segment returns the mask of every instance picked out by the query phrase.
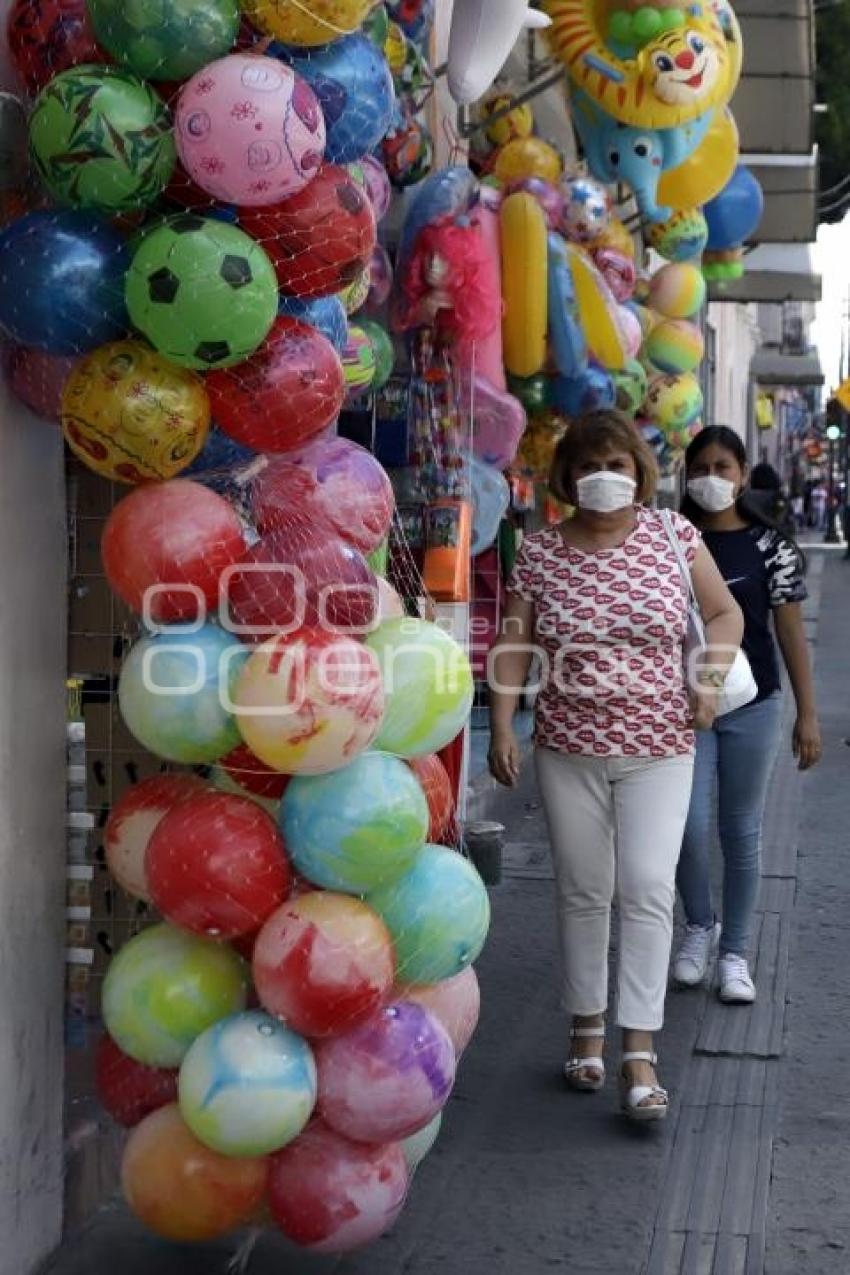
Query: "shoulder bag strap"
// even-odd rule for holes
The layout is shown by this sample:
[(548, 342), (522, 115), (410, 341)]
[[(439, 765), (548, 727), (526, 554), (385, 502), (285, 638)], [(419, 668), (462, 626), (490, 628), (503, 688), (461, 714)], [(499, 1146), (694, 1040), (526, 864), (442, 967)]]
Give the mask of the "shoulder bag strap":
[(660, 511), (662, 522), (669, 542), (678, 563), (681, 574), (689, 596), (690, 606), (699, 614), (699, 604), (694, 591), (691, 571), (680, 539), (675, 530), (669, 510), (665, 509)]

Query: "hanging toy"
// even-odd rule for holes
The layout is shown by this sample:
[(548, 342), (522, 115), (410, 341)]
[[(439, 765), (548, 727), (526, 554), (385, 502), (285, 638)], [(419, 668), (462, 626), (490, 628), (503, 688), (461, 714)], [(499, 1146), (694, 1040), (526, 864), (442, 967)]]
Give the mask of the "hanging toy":
[(545, 10), (552, 19), (550, 42), (554, 55), (566, 64), (572, 82), (591, 96), (601, 109), (623, 123), (641, 128), (667, 129), (679, 126), (730, 100), (740, 77), (742, 62), (742, 42), (738, 25), (731, 8), (725, 10), (722, 18), (707, 4), (694, 4), (689, 10), (685, 26), (661, 32), (644, 46), (636, 57), (620, 58), (607, 47), (603, 28), (608, 8), (607, 0), (546, 0)]
[(464, 218), (428, 226), (419, 234), (413, 253), (406, 266), (402, 283), (404, 300), (401, 307), (400, 326), (404, 329), (422, 326), (434, 327), (442, 339), (459, 342), (463, 347), (491, 333), (500, 321), (501, 299), (493, 288), (490, 257), (480, 232), (471, 222)]

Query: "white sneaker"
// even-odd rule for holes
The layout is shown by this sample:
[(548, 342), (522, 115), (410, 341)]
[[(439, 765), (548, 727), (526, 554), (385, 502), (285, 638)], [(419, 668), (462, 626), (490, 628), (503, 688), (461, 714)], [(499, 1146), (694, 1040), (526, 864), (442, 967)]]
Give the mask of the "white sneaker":
[(726, 1003), (753, 1003), (756, 997), (756, 989), (749, 973), (747, 960), (736, 954), (728, 953), (721, 956), (718, 965), (719, 987), (719, 998)]
[(687, 925), (685, 937), (674, 957), (672, 972), (673, 983), (681, 987), (697, 987), (705, 980), (712, 959), (718, 946), (721, 926), (718, 922), (709, 927)]

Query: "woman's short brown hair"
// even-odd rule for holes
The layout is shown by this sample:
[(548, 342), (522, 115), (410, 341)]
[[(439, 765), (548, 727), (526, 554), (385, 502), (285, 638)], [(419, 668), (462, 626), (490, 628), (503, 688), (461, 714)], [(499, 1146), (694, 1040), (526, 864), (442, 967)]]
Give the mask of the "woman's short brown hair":
[(655, 494), (658, 476), (657, 464), (651, 450), (632, 421), (622, 413), (613, 410), (590, 413), (573, 419), (566, 433), (557, 446), (550, 471), (549, 488), (555, 498), (565, 504), (576, 504), (572, 473), (589, 456), (602, 454), (609, 451), (627, 452), (634, 458), (637, 477), (636, 502), (647, 503)]

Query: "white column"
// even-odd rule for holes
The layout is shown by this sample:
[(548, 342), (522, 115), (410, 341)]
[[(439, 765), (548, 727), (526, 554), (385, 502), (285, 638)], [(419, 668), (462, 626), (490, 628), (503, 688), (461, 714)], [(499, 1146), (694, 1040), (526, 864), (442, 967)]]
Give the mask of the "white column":
[[(63, 1173), (62, 1144), (65, 855), (65, 776), (66, 548), (62, 446), (58, 428), (36, 420), (9, 393), (0, 385), (0, 1025), (0, 1275), (28, 1275), (61, 1238)], [(12, 90), (6, 61), (0, 61), (0, 87)], [(9, 0), (0, 0), (3, 28)]]

